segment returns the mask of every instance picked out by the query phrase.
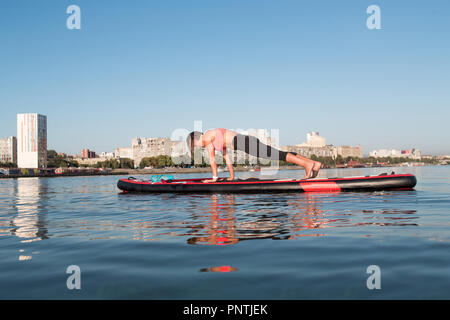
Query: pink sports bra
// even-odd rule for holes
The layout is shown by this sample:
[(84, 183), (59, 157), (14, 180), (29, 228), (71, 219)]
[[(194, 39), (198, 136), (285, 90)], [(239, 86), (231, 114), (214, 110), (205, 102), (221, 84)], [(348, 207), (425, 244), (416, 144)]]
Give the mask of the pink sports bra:
[(213, 142), (213, 145), (216, 151), (222, 151), (226, 149), (225, 143), (224, 145), (225, 139), (226, 129), (222, 128), (217, 128), (219, 129), (215, 129), (215, 138)]

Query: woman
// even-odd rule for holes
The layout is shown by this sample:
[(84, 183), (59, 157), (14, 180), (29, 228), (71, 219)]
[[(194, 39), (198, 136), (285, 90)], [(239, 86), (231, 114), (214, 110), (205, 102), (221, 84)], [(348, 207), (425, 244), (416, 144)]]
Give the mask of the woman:
[(227, 129), (219, 128), (213, 130), (209, 130), (204, 133), (196, 131), (190, 133), (187, 138), (187, 144), (190, 150), (192, 158), (194, 152), (194, 148), (206, 147), (208, 152), (211, 169), (212, 169), (213, 179), (203, 181), (206, 182), (214, 182), (218, 180), (217, 170), (217, 166), (215, 158), (215, 151), (221, 151), (226, 162), (230, 175), (228, 181), (234, 180), (234, 170), (230, 155), (226, 149), (239, 150), (256, 157), (289, 162), (300, 166), (304, 168), (306, 173), (304, 179), (316, 178), (321, 167), (321, 163), (301, 156), (291, 152), (284, 152), (263, 143), (255, 137), (247, 135), (243, 135)]

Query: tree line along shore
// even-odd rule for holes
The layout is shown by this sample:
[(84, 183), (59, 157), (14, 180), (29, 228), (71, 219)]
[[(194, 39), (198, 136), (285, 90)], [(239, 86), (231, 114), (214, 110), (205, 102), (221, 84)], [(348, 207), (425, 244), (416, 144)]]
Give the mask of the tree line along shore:
[[(185, 158), (173, 159), (169, 156), (162, 155), (154, 157), (143, 158), (136, 169), (133, 159), (108, 159), (103, 161), (99, 161), (94, 165), (80, 164), (71, 158), (61, 156), (55, 150), (48, 150), (47, 169), (17, 169), (17, 166), (11, 163), (0, 163), (0, 168), (5, 168), (0, 171), (0, 177), (46, 176), (65, 176), (88, 175), (110, 175), (174, 173), (201, 173), (210, 171), (208, 159), (202, 159), (202, 163), (194, 164), (187, 164), (189, 159)], [(310, 158), (323, 164), (323, 168), (353, 168), (376, 167), (388, 167), (402, 165), (437, 165), (440, 161), (433, 159), (428, 159), (416, 160), (409, 158), (396, 157), (378, 158), (371, 157), (361, 158), (349, 157), (344, 159), (340, 156), (335, 158), (329, 157), (318, 157), (314, 155)], [(235, 171), (252, 171), (271, 166), (271, 164), (263, 161), (255, 163), (248, 162), (235, 164)], [(302, 169), (297, 166), (286, 162), (280, 161), (278, 164), (281, 169)], [(219, 171), (226, 170), (226, 164), (218, 164)]]

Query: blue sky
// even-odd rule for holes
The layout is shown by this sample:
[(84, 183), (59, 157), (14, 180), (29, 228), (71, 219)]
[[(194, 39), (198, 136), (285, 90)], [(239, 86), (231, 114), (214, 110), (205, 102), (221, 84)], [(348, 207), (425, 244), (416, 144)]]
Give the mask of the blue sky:
[[(175, 128), (192, 129), (194, 120), (202, 120), (204, 127), (280, 129), (280, 144), (303, 143), (307, 131), (319, 131), (331, 144), (362, 144), (365, 154), (376, 148), (420, 148), (424, 153), (450, 154), (450, 131), (448, 127), (450, 116), (450, 4), (449, 0), (409, 1), (349, 0), (345, 1), (255, 0), (163, 0), (158, 1), (70, 0), (1, 0), (0, 5), (0, 105), (1, 117), (0, 136), (16, 135), (16, 113), (36, 112), (48, 115), (48, 146), (61, 152), (79, 153), (82, 147), (100, 152), (111, 151), (120, 146), (129, 146), (133, 137), (169, 136)], [(81, 30), (68, 30), (66, 9), (71, 3), (81, 7)], [(381, 30), (368, 30), (366, 9), (371, 3), (381, 7)]]

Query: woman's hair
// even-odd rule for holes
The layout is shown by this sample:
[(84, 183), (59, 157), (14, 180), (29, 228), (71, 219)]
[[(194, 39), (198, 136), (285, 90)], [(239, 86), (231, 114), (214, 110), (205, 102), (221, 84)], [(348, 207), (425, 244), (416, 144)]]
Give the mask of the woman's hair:
[(190, 133), (189, 133), (186, 139), (187, 144), (188, 148), (190, 151), (191, 158), (193, 158), (194, 149), (195, 141), (198, 141), (203, 134), (203, 133), (198, 131), (194, 131)]

